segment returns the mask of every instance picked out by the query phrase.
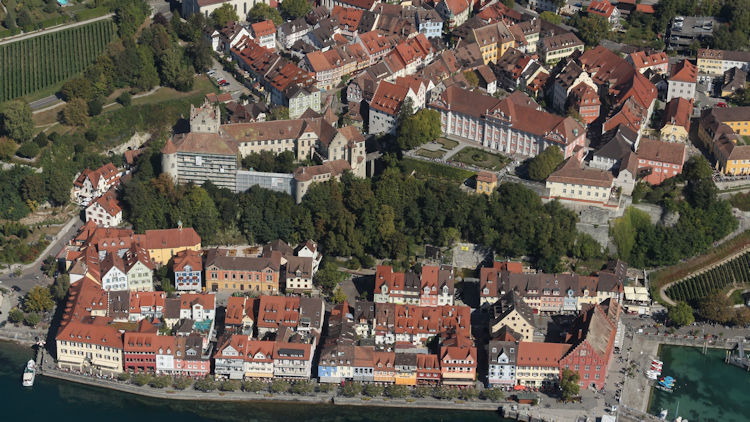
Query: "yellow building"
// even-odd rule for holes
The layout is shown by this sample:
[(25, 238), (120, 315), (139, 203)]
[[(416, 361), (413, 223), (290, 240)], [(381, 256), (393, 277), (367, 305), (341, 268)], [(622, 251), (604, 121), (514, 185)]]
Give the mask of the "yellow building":
[(534, 320), (533, 310), (523, 299), (516, 291), (512, 290), (503, 295), (491, 308), (492, 318), (490, 324), (490, 332), (493, 337), (505, 326), (522, 336), (521, 341), (532, 342), (534, 337), (535, 327), (533, 324)]
[(476, 187), (476, 192), (484, 194), (489, 195), (494, 191), (497, 185), (497, 177), (494, 173), (486, 172), (479, 172), (477, 176)]
[(490, 62), (497, 63), (499, 58), (510, 48), (515, 47), (515, 40), (503, 21), (473, 29), (468, 41), (473, 41), (478, 44), (481, 52), (484, 64), (489, 64)]
[(705, 49), (699, 49), (697, 53), (697, 67), (700, 74), (714, 76), (720, 76), (726, 71), (736, 67), (742, 69), (747, 67), (750, 63), (750, 52), (740, 51), (719, 50)]
[(745, 175), (750, 174), (750, 120), (750, 107), (739, 107), (723, 108), (718, 107), (703, 111), (699, 124), (698, 137), (712, 151), (715, 161), (715, 169), (727, 175)]
[(75, 370), (100, 375), (113, 376), (123, 372), (123, 345), (122, 336), (118, 330), (111, 326), (98, 324), (86, 324), (75, 321), (70, 321), (59, 331), (56, 338), (57, 354), (57, 366), (62, 369)]
[(159, 265), (166, 265), (172, 257), (183, 250), (188, 250), (199, 251), (201, 248), (201, 238), (193, 228), (180, 228), (157, 230), (147, 230), (141, 243), (147, 249), (152, 260)]
[(660, 131), (660, 140), (667, 142), (687, 142), (690, 125), (690, 119), (693, 109), (692, 102), (681, 97), (675, 97), (667, 104), (664, 112), (663, 125)]
[(413, 386), (417, 385), (417, 355), (414, 353), (395, 353), (395, 384)]
[(570, 349), (571, 345), (562, 343), (536, 343), (520, 342), (516, 359), (516, 384), (531, 387), (551, 387), (559, 384), (560, 368), (559, 362), (565, 354)]

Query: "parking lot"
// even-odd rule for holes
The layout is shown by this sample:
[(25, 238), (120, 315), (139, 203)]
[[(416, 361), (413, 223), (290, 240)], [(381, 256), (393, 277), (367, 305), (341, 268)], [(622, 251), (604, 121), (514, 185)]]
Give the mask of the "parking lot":
[(244, 93), (249, 93), (249, 90), (239, 82), (228, 72), (224, 71), (222, 65), (214, 59), (212, 67), (207, 73), (210, 78), (218, 85), (219, 85), (218, 81), (226, 80), (226, 86), (220, 86), (221, 91), (231, 93), (233, 99), (237, 99)]

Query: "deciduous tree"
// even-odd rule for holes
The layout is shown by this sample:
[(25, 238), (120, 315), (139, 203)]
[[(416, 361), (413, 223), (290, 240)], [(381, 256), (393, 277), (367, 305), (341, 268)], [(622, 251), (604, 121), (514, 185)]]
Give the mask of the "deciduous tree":
[(529, 177), (533, 180), (541, 181), (546, 179), (563, 161), (564, 157), (560, 149), (554, 146), (547, 148), (530, 160), (528, 167)]
[(32, 114), (30, 106), (25, 101), (19, 100), (13, 100), (0, 105), (0, 136), (5, 135), (19, 143), (27, 141), (32, 138), (34, 125), (32, 118)]
[(683, 326), (692, 324), (695, 321), (692, 308), (688, 304), (684, 302), (678, 302), (677, 305), (670, 307), (668, 311), (668, 316), (670, 320), (674, 323), (679, 326)]
[(24, 299), (24, 308), (26, 312), (45, 312), (51, 310), (55, 305), (48, 289), (40, 286), (35, 286), (27, 293)]

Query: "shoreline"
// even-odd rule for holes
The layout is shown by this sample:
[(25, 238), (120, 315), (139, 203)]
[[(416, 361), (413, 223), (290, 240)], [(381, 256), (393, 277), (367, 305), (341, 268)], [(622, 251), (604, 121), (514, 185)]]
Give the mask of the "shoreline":
[(44, 370), (39, 374), (47, 377), (64, 381), (77, 383), (99, 388), (116, 390), (121, 392), (158, 399), (191, 400), (201, 400), (219, 402), (246, 402), (257, 401), (283, 403), (294, 402), (312, 404), (350, 406), (409, 408), (416, 407), (420, 408), (444, 410), (491, 411), (496, 413), (501, 406), (509, 402), (498, 403), (484, 402), (426, 402), (408, 402), (402, 399), (372, 398), (365, 400), (358, 398), (349, 398), (330, 395), (321, 396), (276, 395), (241, 392), (223, 392), (215, 391), (207, 393), (195, 390), (156, 389), (151, 387), (141, 387), (130, 384), (120, 384), (111, 381), (87, 379), (90, 377), (50, 370)]

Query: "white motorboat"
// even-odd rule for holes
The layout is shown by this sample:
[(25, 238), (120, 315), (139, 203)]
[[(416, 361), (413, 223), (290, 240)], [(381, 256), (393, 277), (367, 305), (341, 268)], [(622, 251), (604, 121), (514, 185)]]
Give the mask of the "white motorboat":
[(658, 416), (660, 420), (666, 420), (666, 419), (668, 415), (668, 410), (666, 409), (662, 409), (659, 414), (659, 416)]
[(35, 379), (35, 363), (33, 360), (29, 360), (24, 370), (22, 380), (22, 385), (25, 387), (32, 387)]

